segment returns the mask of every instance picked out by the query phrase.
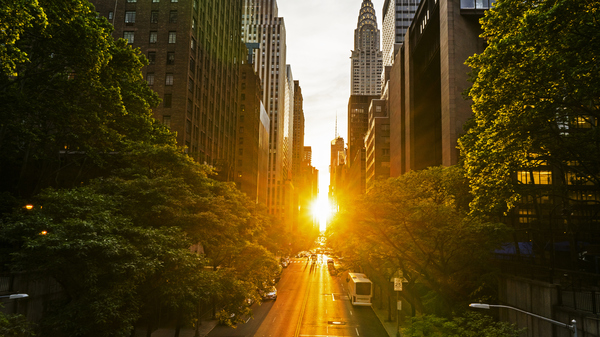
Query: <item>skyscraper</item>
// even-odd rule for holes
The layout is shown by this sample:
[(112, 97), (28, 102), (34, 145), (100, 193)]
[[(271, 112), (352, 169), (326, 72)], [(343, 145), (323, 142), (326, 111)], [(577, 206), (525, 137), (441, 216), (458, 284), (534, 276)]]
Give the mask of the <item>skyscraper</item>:
[(395, 54), (404, 41), (404, 37), (409, 28), (421, 0), (385, 0), (383, 7), (382, 34), (382, 42), (383, 66), (391, 66), (393, 63)]
[(381, 88), (382, 60), (382, 53), (380, 47), (380, 32), (377, 26), (375, 10), (371, 0), (363, 0), (359, 14), (357, 26), (355, 30), (354, 45), (354, 49), (351, 56), (352, 63), (351, 68), (351, 91), (352, 95), (380, 95)]
[(343, 138), (336, 135), (335, 139), (331, 141), (330, 154), (330, 164), (329, 168), (330, 174), (329, 197), (331, 202), (337, 205), (340, 194), (344, 193), (343, 184), (344, 186), (344, 176), (346, 161), (345, 143)]
[(294, 115), (293, 128), (294, 126), (293, 135), (293, 147), (292, 170), (292, 177), (296, 188), (299, 180), (296, 178), (300, 175), (301, 166), (303, 158), (305, 125), (305, 118), (303, 108), (303, 98), (300, 85), (298, 80), (294, 80)]
[[(285, 130), (290, 132), (291, 128), (286, 123), (290, 123), (292, 116), (285, 116), (286, 110), (285, 102), (286, 88), (288, 86), (286, 62), (286, 37), (284, 19), (278, 16), (278, 9), (276, 0), (244, 0), (244, 6), (242, 16), (242, 28), (241, 37), (244, 42), (260, 43), (260, 47), (256, 54), (255, 69), (262, 81), (264, 105), (271, 122), (270, 129), (268, 187), (267, 205), (270, 213), (282, 219), (285, 211), (284, 198), (285, 185), (288, 178), (287, 174), (284, 170), (284, 158), (288, 150), (291, 152), (292, 144), (284, 145)], [(286, 137), (287, 141), (291, 141), (291, 137)], [(291, 155), (287, 158), (291, 164)]]
[(248, 44), (249, 53), (248, 60), (242, 63), (240, 77), (240, 100), (238, 120), (239, 128), (238, 132), (236, 174), (235, 180), (238, 188), (250, 198), (258, 203), (267, 204), (267, 188), (268, 154), (269, 150), (268, 141), (270, 121), (262, 103), (262, 90), (260, 78), (255, 74), (253, 63), (253, 53), (258, 44)]
[[(239, 1), (137, 1), (91, 0), (99, 14), (107, 17), (114, 26), (113, 37), (126, 39), (132, 47), (139, 48), (149, 61), (149, 65), (142, 69), (148, 84), (162, 99), (161, 105), (153, 110), (154, 117), (171, 128), (176, 134), (178, 144), (187, 147), (188, 154), (196, 160), (214, 166), (218, 173), (217, 179), (232, 181), (235, 170), (237, 115), (240, 97), (238, 88), (240, 67), (245, 56), (244, 47), (240, 40), (242, 5)], [(229, 15), (219, 15), (225, 12)]]

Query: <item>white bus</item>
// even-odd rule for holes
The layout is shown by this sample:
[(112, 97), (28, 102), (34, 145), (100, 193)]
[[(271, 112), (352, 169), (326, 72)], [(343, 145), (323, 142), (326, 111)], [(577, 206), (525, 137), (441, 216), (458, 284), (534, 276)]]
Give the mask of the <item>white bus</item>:
[(348, 295), (352, 305), (371, 306), (372, 290), (372, 282), (368, 279), (366, 275), (361, 273), (348, 273), (347, 281), (347, 285)]

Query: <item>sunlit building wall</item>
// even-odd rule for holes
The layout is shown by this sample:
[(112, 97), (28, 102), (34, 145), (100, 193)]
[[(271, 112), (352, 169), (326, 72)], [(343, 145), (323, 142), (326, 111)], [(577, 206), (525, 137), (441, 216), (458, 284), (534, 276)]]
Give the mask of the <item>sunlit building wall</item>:
[(286, 71), (284, 91), (284, 97), (283, 130), (282, 129), (283, 137), (282, 161), (283, 167), (282, 172), (284, 184), (281, 196), (281, 203), (284, 208), (278, 208), (277, 214), (286, 224), (289, 228), (294, 229), (296, 220), (297, 210), (297, 199), (295, 187), (292, 181), (293, 149), (294, 93), (294, 82), (290, 64), (285, 66)]
[(306, 162), (308, 165), (312, 165), (312, 150), (311, 146), (304, 146), (302, 163)]
[(286, 151), (291, 151), (291, 145), (284, 145), (285, 131), (291, 129), (289, 124), (291, 117), (285, 115), (287, 110), (285, 104), (285, 93), (287, 84), (286, 75), (286, 37), (284, 19), (278, 16), (278, 9), (276, 0), (244, 0), (243, 5), (241, 37), (243, 41), (259, 43), (260, 48), (256, 55), (255, 69), (262, 81), (263, 91), (263, 102), (271, 123), (269, 131), (270, 135), (269, 152), (268, 192), (267, 205), (270, 213), (281, 219), (285, 217), (285, 192), (288, 176), (284, 162), (285, 158), (291, 159), (291, 155), (287, 156)]

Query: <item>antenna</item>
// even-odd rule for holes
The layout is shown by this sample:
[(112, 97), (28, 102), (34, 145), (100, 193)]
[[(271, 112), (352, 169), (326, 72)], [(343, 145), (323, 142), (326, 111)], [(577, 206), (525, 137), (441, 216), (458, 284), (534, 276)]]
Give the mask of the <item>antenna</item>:
[(336, 115), (335, 130), (335, 139), (339, 138), (338, 137), (337, 124), (337, 109), (336, 111)]

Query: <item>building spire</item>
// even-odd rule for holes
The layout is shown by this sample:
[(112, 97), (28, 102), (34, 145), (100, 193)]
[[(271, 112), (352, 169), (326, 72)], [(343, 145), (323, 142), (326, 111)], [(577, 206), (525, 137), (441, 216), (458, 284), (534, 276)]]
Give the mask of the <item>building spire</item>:
[(338, 125), (337, 120), (337, 111), (336, 109), (336, 113), (335, 128), (335, 138), (336, 140), (338, 138), (337, 123)]

